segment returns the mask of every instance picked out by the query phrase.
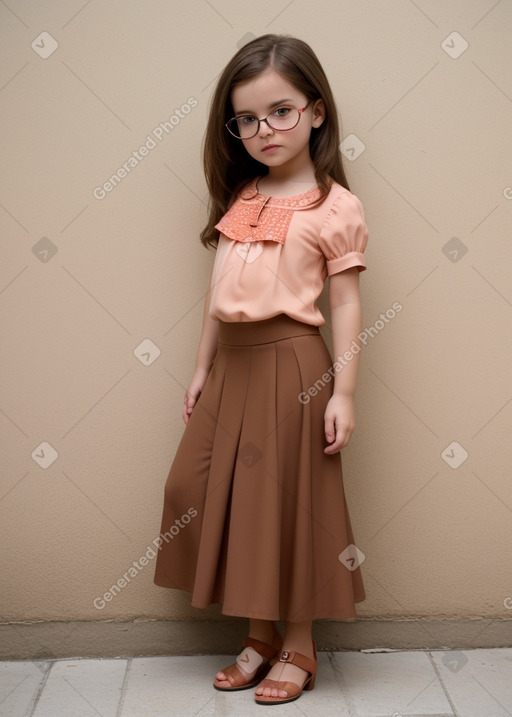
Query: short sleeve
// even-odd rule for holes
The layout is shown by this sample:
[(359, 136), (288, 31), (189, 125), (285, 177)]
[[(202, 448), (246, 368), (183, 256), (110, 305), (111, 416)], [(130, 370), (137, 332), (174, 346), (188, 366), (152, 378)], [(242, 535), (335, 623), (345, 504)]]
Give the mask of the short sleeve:
[(364, 253), (368, 238), (368, 230), (365, 222), (362, 204), (357, 197), (346, 189), (336, 198), (323, 223), (318, 242), (321, 250), (326, 259), (327, 272), (329, 276), (353, 267), (358, 267), (360, 272), (367, 268)]

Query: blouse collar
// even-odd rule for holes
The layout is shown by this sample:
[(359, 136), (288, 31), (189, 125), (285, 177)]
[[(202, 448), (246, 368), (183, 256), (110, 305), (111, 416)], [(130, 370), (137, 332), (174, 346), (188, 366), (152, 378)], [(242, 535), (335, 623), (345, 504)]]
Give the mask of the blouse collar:
[(239, 198), (249, 202), (252, 200), (264, 201), (267, 206), (273, 206), (297, 209), (307, 207), (318, 202), (324, 195), (322, 191), (318, 186), (299, 194), (287, 197), (274, 197), (262, 194), (258, 189), (257, 185), (262, 177), (258, 176), (249, 181), (242, 189), (239, 193)]

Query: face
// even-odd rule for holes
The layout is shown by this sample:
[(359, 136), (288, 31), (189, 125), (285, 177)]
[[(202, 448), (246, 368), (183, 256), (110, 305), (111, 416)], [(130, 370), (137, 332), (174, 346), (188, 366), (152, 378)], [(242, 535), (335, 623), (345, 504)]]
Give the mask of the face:
[[(266, 122), (260, 122), (258, 132), (253, 138), (240, 140), (249, 154), (255, 159), (270, 168), (283, 166), (293, 162), (294, 170), (312, 163), (309, 150), (309, 140), (312, 128), (321, 126), (325, 116), (324, 106), (321, 99), (310, 103), (302, 113), (298, 123), (292, 130), (282, 131), (271, 128)], [(234, 87), (231, 93), (231, 100), (236, 116), (249, 114), (259, 119), (269, 116), (271, 124), (274, 116), (286, 114), (286, 108), (301, 109), (309, 102), (304, 94), (298, 90), (272, 68), (270, 67), (258, 76), (240, 85)]]

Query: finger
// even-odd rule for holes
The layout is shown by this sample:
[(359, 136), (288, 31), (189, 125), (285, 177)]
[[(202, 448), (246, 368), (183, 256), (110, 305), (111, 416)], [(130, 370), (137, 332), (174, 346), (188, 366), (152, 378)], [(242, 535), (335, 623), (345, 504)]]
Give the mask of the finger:
[(185, 423), (188, 423), (189, 418), (193, 410), (196, 400), (187, 392), (184, 398), (184, 402), (182, 412), (182, 416)]
[(325, 448), (324, 451), (325, 453), (330, 455), (335, 453), (339, 451), (342, 446), (342, 440), (343, 436), (337, 436), (335, 441)]
[(334, 418), (326, 415), (324, 418), (324, 428), (326, 440), (330, 445), (335, 439), (336, 437), (336, 432), (335, 427)]
[(336, 433), (335, 440), (328, 446), (323, 451), (328, 454), (334, 454), (347, 445), (350, 439), (351, 432), (347, 426), (336, 427)]
[(350, 441), (351, 437), (353, 433), (353, 428), (346, 426), (338, 429), (336, 437), (336, 441), (326, 448), (325, 451), (327, 453), (334, 453), (342, 449), (347, 446)]

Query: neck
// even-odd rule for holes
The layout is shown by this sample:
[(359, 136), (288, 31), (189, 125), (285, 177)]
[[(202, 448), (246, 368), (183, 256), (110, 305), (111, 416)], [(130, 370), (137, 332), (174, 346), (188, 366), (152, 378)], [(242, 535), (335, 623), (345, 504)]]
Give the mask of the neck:
[[(301, 160), (297, 157), (283, 165), (275, 167), (269, 167), (268, 174), (260, 180), (260, 184), (267, 188), (275, 188), (287, 186), (299, 188), (299, 191), (304, 191), (316, 185), (315, 168), (308, 151), (307, 161)], [(301, 186), (306, 189), (300, 189)]]

